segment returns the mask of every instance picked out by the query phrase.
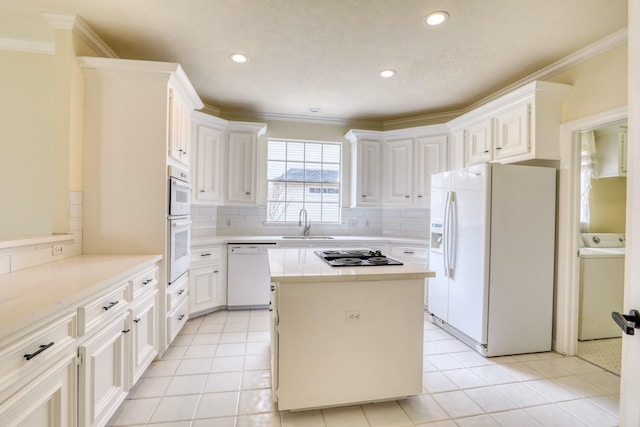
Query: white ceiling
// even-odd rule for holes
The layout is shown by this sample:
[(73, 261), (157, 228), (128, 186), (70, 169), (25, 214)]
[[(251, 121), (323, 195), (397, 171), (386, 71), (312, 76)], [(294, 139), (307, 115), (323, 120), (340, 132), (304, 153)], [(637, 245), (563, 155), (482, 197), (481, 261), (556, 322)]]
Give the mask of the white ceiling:
[[(460, 109), (627, 26), (627, 0), (182, 0), (1, 0), (0, 5), (0, 38), (53, 42), (54, 31), (40, 12), (79, 15), (120, 58), (178, 62), (182, 65), (204, 103), (219, 109), (222, 116), (267, 114), (275, 116), (381, 121), (432, 114)], [(422, 17), (433, 10), (447, 10), (451, 18), (441, 27), (424, 27)], [(245, 53), (251, 58), (247, 64), (232, 63), (227, 56), (236, 50)], [(377, 73), (384, 68), (397, 69), (397, 76), (384, 81)], [(312, 107), (321, 108), (321, 113), (310, 113)]]

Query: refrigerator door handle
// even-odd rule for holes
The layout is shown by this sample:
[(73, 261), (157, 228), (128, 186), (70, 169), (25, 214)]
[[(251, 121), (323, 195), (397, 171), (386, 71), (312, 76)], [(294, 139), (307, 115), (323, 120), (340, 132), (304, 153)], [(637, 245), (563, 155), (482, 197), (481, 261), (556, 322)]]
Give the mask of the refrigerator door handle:
[(447, 256), (446, 254), (447, 259), (446, 263), (447, 267), (447, 271), (446, 273), (447, 277), (453, 277), (455, 266), (454, 267), (455, 253), (455, 241), (456, 217), (455, 215), (456, 209), (455, 205), (456, 201), (456, 196), (455, 191), (451, 191), (449, 197), (448, 205), (449, 203), (447, 222)]
[(445, 277), (449, 277), (449, 266), (448, 264), (449, 258), (448, 254), (449, 250), (449, 220), (450, 204), (451, 192), (447, 191), (445, 198), (444, 214), (443, 231), (443, 265), (444, 273)]

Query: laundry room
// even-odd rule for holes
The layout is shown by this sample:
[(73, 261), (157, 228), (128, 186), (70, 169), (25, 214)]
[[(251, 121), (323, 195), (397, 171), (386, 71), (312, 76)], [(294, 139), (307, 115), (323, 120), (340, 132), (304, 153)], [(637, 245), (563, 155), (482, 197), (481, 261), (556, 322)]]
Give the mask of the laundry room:
[(580, 253), (580, 286), (578, 352), (579, 356), (614, 373), (620, 373), (621, 330), (612, 319), (611, 312), (623, 313), (623, 299), (625, 248), (626, 196), (626, 156), (627, 128), (626, 122), (613, 124), (581, 133), (581, 234), (582, 239)]

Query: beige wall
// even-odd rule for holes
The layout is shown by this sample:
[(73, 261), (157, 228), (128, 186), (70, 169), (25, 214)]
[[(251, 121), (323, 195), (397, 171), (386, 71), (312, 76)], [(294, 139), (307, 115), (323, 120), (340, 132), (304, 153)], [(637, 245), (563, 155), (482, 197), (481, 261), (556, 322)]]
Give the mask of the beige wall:
[(2, 197), (2, 207), (0, 211), (0, 239), (16, 236), (46, 235), (52, 233), (52, 185), (54, 141), (54, 109), (53, 78), (54, 56), (49, 54), (20, 52), (0, 50), (0, 91), (4, 102), (0, 103), (0, 125), (3, 151), (0, 160), (0, 193)]
[(590, 217), (589, 232), (596, 233), (625, 233), (626, 209), (626, 177), (593, 179), (590, 200)]
[(567, 122), (627, 105), (627, 45), (626, 43), (553, 77), (548, 81), (571, 84), (573, 88), (565, 98), (563, 103), (562, 122)]

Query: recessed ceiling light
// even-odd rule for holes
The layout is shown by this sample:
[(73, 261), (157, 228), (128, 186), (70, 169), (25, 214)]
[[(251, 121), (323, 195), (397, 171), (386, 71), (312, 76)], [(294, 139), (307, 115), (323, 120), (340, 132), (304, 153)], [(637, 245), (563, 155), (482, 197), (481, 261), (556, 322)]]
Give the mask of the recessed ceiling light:
[(380, 71), (380, 76), (384, 78), (388, 78), (392, 77), (396, 75), (396, 71), (392, 69), (385, 69)]
[(443, 11), (438, 11), (430, 13), (424, 17), (423, 22), (424, 24), (432, 26), (440, 25), (448, 19), (449, 15), (447, 12)]
[(233, 53), (228, 56), (235, 62), (240, 63), (244, 63), (248, 61), (249, 60), (247, 56), (241, 53)]
[(321, 108), (315, 107), (311, 107), (313, 108), (309, 108), (309, 111), (313, 113), (318, 113), (322, 111)]

